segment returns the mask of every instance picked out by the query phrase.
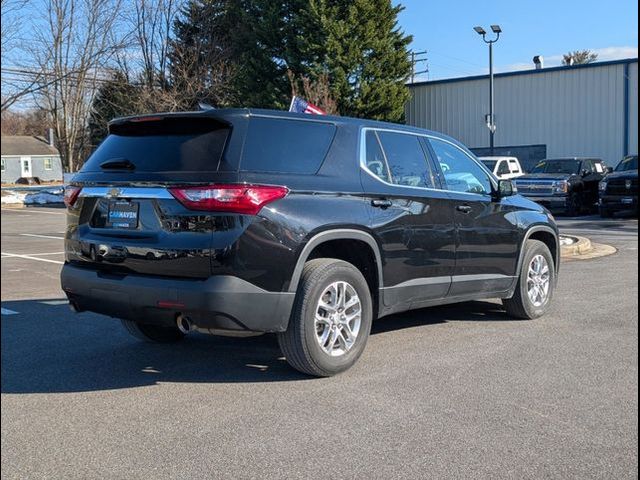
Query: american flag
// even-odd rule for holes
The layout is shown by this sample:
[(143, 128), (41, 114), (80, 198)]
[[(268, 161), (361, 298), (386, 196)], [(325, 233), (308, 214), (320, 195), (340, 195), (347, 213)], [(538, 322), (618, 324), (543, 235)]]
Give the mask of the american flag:
[(289, 111), (291, 112), (321, 115), (326, 115), (326, 112), (314, 105), (297, 96), (294, 96), (291, 102)]

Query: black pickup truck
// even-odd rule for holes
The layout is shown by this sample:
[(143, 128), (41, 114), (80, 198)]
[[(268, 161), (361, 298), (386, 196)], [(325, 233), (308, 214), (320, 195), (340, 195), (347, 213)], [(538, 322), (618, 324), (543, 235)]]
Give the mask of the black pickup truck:
[(607, 173), (607, 168), (601, 159), (572, 157), (568, 158), (546, 159), (539, 162), (527, 175), (517, 178), (515, 182), (520, 194), (553, 211), (559, 211), (571, 216), (580, 214), (583, 210), (595, 208), (598, 203), (598, 185)]
[(604, 218), (611, 217), (614, 212), (618, 211), (633, 210), (637, 216), (638, 210), (638, 155), (631, 155), (623, 158), (612, 173), (599, 183), (600, 199), (599, 205), (600, 215)]

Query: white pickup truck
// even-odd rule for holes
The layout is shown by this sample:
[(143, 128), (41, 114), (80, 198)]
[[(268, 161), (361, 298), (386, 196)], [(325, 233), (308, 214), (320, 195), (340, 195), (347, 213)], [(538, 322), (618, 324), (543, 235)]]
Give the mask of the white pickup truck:
[(478, 157), (486, 167), (492, 171), (497, 178), (502, 179), (510, 179), (519, 177), (525, 174), (517, 158), (504, 156), (484, 156), (482, 157)]

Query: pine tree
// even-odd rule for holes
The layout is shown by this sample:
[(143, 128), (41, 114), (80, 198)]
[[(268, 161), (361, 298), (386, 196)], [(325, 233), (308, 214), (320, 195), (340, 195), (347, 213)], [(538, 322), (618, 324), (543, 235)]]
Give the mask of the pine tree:
[(308, 8), (301, 12), (297, 22), (304, 26), (303, 33), (298, 39), (302, 56), (308, 63), (307, 70), (312, 77), (327, 73), (333, 97), (336, 101), (338, 110), (343, 115), (370, 118), (395, 122), (403, 121), (405, 104), (410, 97), (406, 83), (411, 71), (408, 49), (412, 37), (404, 35), (397, 25), (397, 17), (403, 7), (393, 6), (389, 0), (310, 0)]
[(131, 115), (137, 113), (138, 88), (130, 82), (126, 75), (119, 71), (114, 71), (110, 80), (102, 84), (94, 97), (88, 126), (89, 130), (89, 139), (92, 148), (95, 148), (108, 135), (108, 122), (117, 117)]
[(238, 66), (235, 84), (240, 104), (244, 106), (283, 109), (289, 106), (291, 92), (287, 71), (291, 65), (300, 61), (297, 51), (297, 33), (295, 20), (307, 2), (303, 0), (246, 0), (243, 5), (241, 22), (232, 40), (233, 50)]
[[(290, 101), (292, 89), (289, 77), (292, 73), (298, 84), (298, 90), (304, 90), (304, 86), (318, 82), (329, 86), (331, 99), (340, 114), (399, 122), (403, 120), (405, 104), (409, 96), (405, 83), (410, 74), (411, 66), (407, 49), (411, 39), (398, 28), (397, 17), (402, 7), (392, 5), (390, 0), (235, 0), (190, 0), (175, 25), (175, 38), (171, 59), (172, 82), (178, 91), (195, 91), (192, 79), (205, 79), (198, 98), (210, 100), (214, 106), (229, 103), (241, 106), (286, 109)], [(221, 78), (211, 68), (215, 63), (213, 54), (222, 55), (229, 64), (229, 76)], [(219, 92), (229, 89), (221, 100)], [(209, 79), (220, 79), (217, 85)], [(182, 87), (180, 82), (190, 82)]]

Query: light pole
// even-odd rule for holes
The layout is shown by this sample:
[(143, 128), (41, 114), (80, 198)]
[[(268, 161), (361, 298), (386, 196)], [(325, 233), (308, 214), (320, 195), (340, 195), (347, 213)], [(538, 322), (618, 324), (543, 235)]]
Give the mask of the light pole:
[(490, 155), (494, 155), (494, 136), (496, 128), (494, 114), (494, 85), (493, 62), (493, 44), (497, 42), (502, 31), (499, 25), (491, 25), (491, 29), (495, 36), (494, 40), (488, 40), (486, 36), (487, 32), (482, 27), (478, 26), (474, 27), (474, 29), (478, 34), (482, 36), (484, 42), (489, 45), (489, 75), (490, 79), (489, 96), (489, 114), (486, 119), (486, 121), (490, 134)]

